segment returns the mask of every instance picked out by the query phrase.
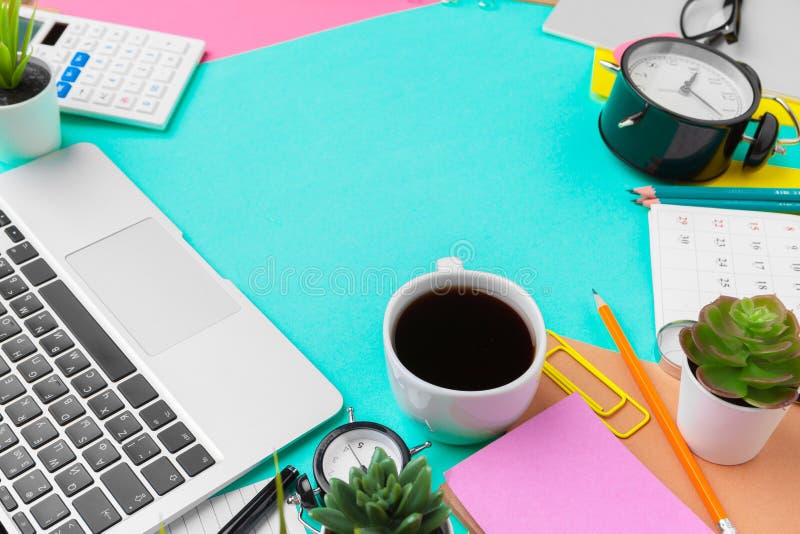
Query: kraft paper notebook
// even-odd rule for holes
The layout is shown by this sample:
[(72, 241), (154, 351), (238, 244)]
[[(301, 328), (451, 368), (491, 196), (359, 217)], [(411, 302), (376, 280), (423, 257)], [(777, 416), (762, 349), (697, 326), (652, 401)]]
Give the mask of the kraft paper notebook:
[(446, 472), (447, 484), (486, 533), (525, 532), (561, 533), (590, 532), (597, 534), (627, 532), (670, 532), (710, 534), (709, 528), (606, 429), (580, 396), (573, 394), (518, 427)]
[[(800, 464), (797, 460), (800, 447), (800, 407), (793, 406), (757, 458), (738, 466), (720, 466), (698, 459), (700, 465), (738, 530), (739, 534), (798, 534), (798, 515), (795, 495), (800, 473)], [(618, 441), (631, 452), (709, 527), (707, 532), (717, 532), (712, 521), (657, 423), (652, 420), (631, 438)], [(625, 391), (649, 409), (620, 355), (616, 352), (568, 339), (572, 346)], [(548, 360), (603, 405), (613, 404), (615, 396), (564, 355), (557, 353)], [(668, 375), (654, 363), (642, 362), (649, 376), (673, 417), (677, 407), (679, 381)], [(543, 377), (534, 401), (520, 420), (520, 424), (542, 412), (567, 396), (549, 378)], [(520, 530), (500, 531), (483, 528), (477, 519), (470, 516), (471, 508), (458, 501), (459, 494), (444, 483), (445, 499), (471, 534), (503, 534)], [(614, 427), (625, 428), (641, 416), (636, 410), (623, 408), (618, 415), (611, 416)], [(495, 497), (487, 485), (483, 495), (493, 506), (512, 515), (519, 514)], [(535, 475), (519, 467), (507, 484), (520, 484)], [(679, 532), (668, 524), (661, 528), (644, 530), (650, 534)], [(616, 519), (617, 533), (637, 532), (627, 529), (623, 519)], [(664, 503), (650, 502), (644, 505), (645, 510), (660, 509)], [(597, 532), (593, 525), (587, 524), (580, 532)], [(628, 495), (618, 495), (621, 507), (628, 501)], [(623, 518), (629, 513), (638, 514), (633, 508), (626, 508)], [(545, 529), (534, 528), (525, 532), (550, 532)], [(563, 474), (570, 472), (567, 464)], [(551, 338), (548, 346), (556, 345)]]

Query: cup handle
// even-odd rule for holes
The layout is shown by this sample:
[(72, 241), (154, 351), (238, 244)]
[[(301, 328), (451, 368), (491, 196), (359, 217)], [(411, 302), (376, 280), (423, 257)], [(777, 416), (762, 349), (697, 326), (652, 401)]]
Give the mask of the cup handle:
[(436, 272), (442, 272), (449, 273), (456, 272), (464, 270), (462, 260), (457, 257), (445, 257), (437, 260), (436, 265)]

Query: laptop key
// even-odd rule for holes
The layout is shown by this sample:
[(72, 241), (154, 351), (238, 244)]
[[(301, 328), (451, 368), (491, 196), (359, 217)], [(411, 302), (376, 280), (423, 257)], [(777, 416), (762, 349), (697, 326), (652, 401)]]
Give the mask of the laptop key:
[(98, 534), (108, 529), (115, 524), (121, 521), (121, 517), (109, 500), (100, 488), (95, 487), (78, 497), (73, 501), (73, 505), (78, 513), (90, 529), (93, 534)]
[(142, 469), (142, 475), (153, 488), (158, 495), (163, 495), (182, 484), (185, 480), (168, 458), (162, 456)]
[(18, 439), (11, 428), (8, 424), (4, 423), (0, 425), (0, 453), (1, 453), (14, 445), (18, 443)]
[(49, 442), (58, 436), (58, 432), (48, 418), (44, 417), (26, 426), (21, 432), (23, 437), (33, 449), (35, 449)]
[(16, 376), (12, 375), (0, 380), (0, 404), (5, 404), (25, 393), (25, 387)]
[(30, 469), (35, 463), (27, 451), (23, 446), (18, 446), (0, 457), (0, 470), (8, 479), (12, 479)]
[(34, 337), (39, 337), (51, 331), (57, 327), (57, 323), (49, 312), (44, 311), (32, 316), (24, 321), (26, 327)]
[(15, 510), (18, 506), (17, 502), (11, 494), (9, 490), (4, 486), (0, 486), (0, 502), (3, 506), (6, 511), (11, 511)]
[(25, 360), (17, 366), (17, 370), (28, 383), (32, 382), (52, 372), (52, 368), (45, 358), (40, 355), (34, 355), (34, 356)]
[(215, 461), (201, 444), (197, 444), (192, 447), (183, 453), (177, 456), (177, 461), (188, 474), (193, 477), (208, 468), (214, 465)]
[(13, 298), (24, 293), (28, 290), (28, 287), (20, 276), (15, 275), (6, 278), (0, 281), (0, 295), (6, 300)]
[(65, 523), (64, 523), (54, 530), (48, 534), (85, 534), (85, 532), (75, 519), (71, 519)]
[(48, 408), (51, 415), (59, 425), (63, 426), (72, 421), (85, 414), (85, 410), (84, 409), (73, 395), (70, 395), (55, 402)]
[(0, 279), (5, 277), (13, 273), (14, 269), (8, 261), (4, 258), (0, 258)]
[(178, 422), (158, 434), (157, 437), (164, 445), (170, 453), (174, 453), (195, 441), (195, 437), (182, 422)]
[(75, 335), (87, 351), (89, 355), (111, 380), (115, 382), (135, 372), (136, 368), (63, 282), (56, 280), (41, 288), (40, 294), (65, 324)]
[(49, 472), (54, 472), (76, 459), (75, 455), (64, 439), (59, 440), (41, 450), (37, 455), (39, 459)]
[(25, 239), (24, 235), (19, 230), (16, 226), (12, 225), (5, 228), (5, 233), (13, 243), (17, 243)]
[(146, 408), (140, 411), (140, 415), (151, 430), (156, 430), (170, 422), (176, 418), (175, 414), (163, 400), (159, 400)]
[(30, 522), (27, 517), (23, 512), (18, 512), (11, 517), (19, 530), (20, 534), (36, 534), (36, 530)]
[(68, 389), (59, 376), (55, 375), (47, 378), (47, 379), (40, 381), (33, 386), (34, 391), (42, 403), (46, 404), (62, 396), (68, 392)]
[(56, 277), (55, 273), (45, 260), (40, 258), (27, 264), (20, 268), (22, 273), (33, 286), (38, 286)]
[(10, 224), (10, 220), (5, 213), (1, 210), (0, 211), (0, 227)]
[(6, 362), (1, 358), (0, 359), (0, 376), (3, 376), (10, 372), (10, 368)]
[(80, 491), (93, 483), (93, 479), (82, 463), (76, 463), (54, 477), (55, 481), (67, 497), (71, 497)]
[(88, 360), (79, 349), (76, 348), (56, 358), (55, 363), (59, 367), (66, 377), (70, 377), (87, 368), (90, 364)]
[(131, 378), (119, 384), (118, 388), (120, 392), (126, 398), (133, 408), (138, 408), (156, 398), (158, 395), (154, 388), (150, 384), (142, 375), (137, 374)]
[(142, 430), (142, 426), (136, 419), (134, 415), (129, 411), (126, 411), (105, 423), (105, 428), (109, 433), (117, 442), (121, 443)]
[(103, 470), (111, 464), (120, 459), (120, 455), (108, 439), (104, 438), (99, 442), (85, 449), (82, 454), (88, 465), (96, 472)]
[(23, 503), (27, 504), (33, 501), (52, 490), (52, 486), (47, 480), (40, 469), (35, 469), (17, 480), (12, 484), (15, 490), (21, 499)]
[(71, 381), (72, 386), (82, 397), (86, 398), (103, 389), (107, 386), (107, 382), (102, 377), (95, 369), (90, 369), (74, 377)]
[(11, 362), (16, 362), (36, 351), (36, 347), (27, 335), (24, 334), (2, 344), (2, 350)]
[(38, 256), (38, 253), (30, 243), (24, 242), (7, 250), (7, 254), (14, 263), (18, 265)]
[(44, 351), (50, 356), (54, 356), (74, 346), (74, 342), (69, 337), (63, 330), (60, 329), (40, 339), (40, 343)]
[(151, 436), (147, 434), (142, 434), (129, 442), (123, 446), (123, 450), (133, 463), (137, 466), (145, 462), (151, 458), (159, 454), (161, 450)]
[(102, 435), (102, 431), (91, 417), (85, 417), (68, 427), (65, 431), (67, 435), (76, 447), (81, 448), (96, 440)]
[(37, 311), (43, 308), (43, 305), (36, 295), (32, 293), (28, 293), (11, 301), (9, 304), (19, 318), (24, 318)]
[(17, 426), (21, 426), (42, 414), (42, 411), (32, 396), (26, 395), (8, 406), (6, 409), (6, 413), (9, 419)]
[(48, 528), (56, 523), (70, 514), (69, 510), (58, 495), (53, 494), (42, 501), (31, 507), (30, 511), (39, 526), (44, 529)]
[(9, 316), (0, 318), (0, 342), (4, 341), (21, 332), (21, 329), (14, 319)]
[(153, 497), (133, 471), (127, 464), (123, 463), (116, 466), (103, 474), (100, 478), (119, 505), (129, 516), (153, 501)]
[(113, 390), (107, 389), (94, 397), (87, 402), (89, 406), (98, 418), (102, 420), (112, 415), (122, 409), (124, 405), (117, 395)]

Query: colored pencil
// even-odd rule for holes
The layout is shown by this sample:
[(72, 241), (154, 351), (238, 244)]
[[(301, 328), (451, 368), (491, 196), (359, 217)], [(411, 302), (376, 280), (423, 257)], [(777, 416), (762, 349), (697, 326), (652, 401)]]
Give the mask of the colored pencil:
[(767, 201), (720, 199), (679, 198), (642, 198), (633, 201), (648, 207), (656, 204), (663, 204), (741, 210), (762, 211), (792, 213), (800, 213), (800, 198), (797, 202), (781, 201)]
[(629, 192), (649, 198), (655, 198), (664, 199), (669, 198), (692, 199), (715, 199), (771, 201), (800, 201), (800, 188), (740, 188), (689, 186), (651, 185), (628, 190)]
[(722, 506), (681, 434), (635, 353), (610, 308), (594, 289), (593, 292), (598, 312), (635, 380), (679, 460), (710, 514), (713, 518), (722, 534), (735, 534), (736, 530), (727, 516)]

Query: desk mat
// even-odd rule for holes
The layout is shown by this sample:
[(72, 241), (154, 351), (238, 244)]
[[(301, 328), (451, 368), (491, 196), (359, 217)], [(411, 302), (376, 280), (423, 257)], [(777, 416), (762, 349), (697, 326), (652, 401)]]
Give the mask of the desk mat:
[[(791, 534), (797, 532), (797, 507), (794, 492), (800, 479), (800, 462), (796, 461), (800, 440), (800, 407), (794, 404), (760, 454), (750, 462), (737, 466), (721, 466), (697, 458), (701, 467), (740, 534), (766, 533), (775, 534)], [(622, 443), (716, 533), (717, 529), (673, 452), (657, 421), (653, 419), (645, 427)], [(638, 401), (647, 406), (621, 356), (616, 352), (568, 339), (568, 343)], [(643, 362), (647, 372), (674, 419), (677, 408), (679, 381), (669, 376), (654, 363)], [(564, 398), (566, 394), (548, 378), (544, 377), (533, 402), (521, 419), (525, 421)], [(446, 500), (471, 533), (485, 534), (457, 500), (456, 496), (445, 483), (442, 488), (446, 495)], [(571, 378), (587, 376), (571, 359), (555, 354), (550, 360)], [(597, 400), (608, 399), (609, 391), (598, 382), (587, 378), (578, 384)], [(637, 419), (637, 413), (624, 407), (618, 416), (613, 416), (616, 425), (623, 427)], [(549, 348), (557, 344), (549, 337)]]

